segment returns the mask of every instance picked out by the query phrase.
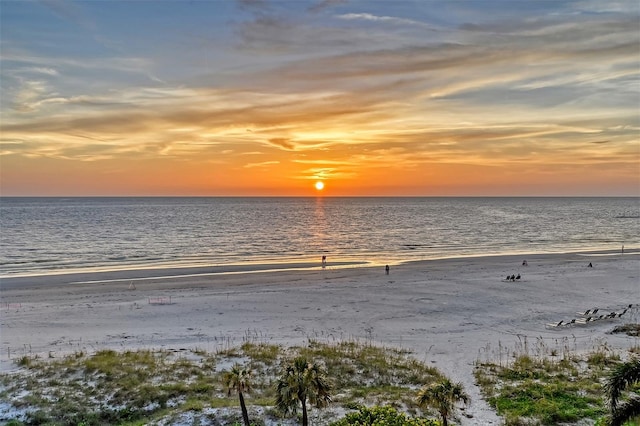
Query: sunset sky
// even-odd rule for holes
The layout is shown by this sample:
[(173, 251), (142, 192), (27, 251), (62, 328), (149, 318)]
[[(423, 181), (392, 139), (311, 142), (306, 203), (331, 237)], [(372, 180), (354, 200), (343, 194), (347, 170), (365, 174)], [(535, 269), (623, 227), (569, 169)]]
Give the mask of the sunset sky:
[(0, 7), (0, 195), (72, 195), (315, 196), (315, 182), (324, 181), (324, 196), (417, 196), (640, 195), (640, 7), (638, 1), (417, 0), (413, 1), (297, 0), (88, 1), (44, 0), (39, 2), (2, 0)]

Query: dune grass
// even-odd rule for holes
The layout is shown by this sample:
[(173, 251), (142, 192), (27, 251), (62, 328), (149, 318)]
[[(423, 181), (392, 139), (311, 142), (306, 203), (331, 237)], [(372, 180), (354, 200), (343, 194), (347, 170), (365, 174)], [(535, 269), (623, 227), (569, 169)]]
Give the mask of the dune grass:
[[(156, 350), (120, 351), (105, 350), (90, 354), (79, 352), (57, 359), (24, 356), (15, 360), (20, 369), (16, 373), (0, 375), (0, 398), (27, 415), (5, 420), (10, 424), (59, 425), (150, 424), (189, 413), (211, 416), (211, 410), (217, 410), (215, 420), (226, 425), (240, 424), (241, 419), (236, 395), (229, 396), (222, 383), (222, 373), (237, 361), (254, 371), (253, 391), (245, 397), (256, 424), (263, 424), (266, 418), (277, 419), (279, 415), (272, 407), (275, 397), (274, 384), (284, 362), (301, 355), (322, 365), (334, 386), (333, 405), (347, 412), (366, 406), (386, 406), (411, 415), (436, 415), (419, 409), (415, 401), (418, 388), (445, 378), (438, 370), (412, 357), (409, 351), (354, 341), (322, 342), (310, 339), (305, 345), (290, 347), (247, 341), (239, 347), (230, 347), (212, 354), (202, 350)], [(530, 343), (525, 340), (512, 349), (499, 345), (496, 351), (484, 350), (485, 360), (478, 359), (474, 371), (476, 381), (487, 401), (502, 416), (506, 426), (531, 424), (552, 425), (562, 423), (570, 424), (584, 419), (599, 420), (606, 412), (602, 384), (611, 370), (623, 359), (603, 343), (584, 353), (578, 352), (568, 340), (549, 348), (539, 341)], [(338, 419), (330, 417), (323, 425)]]
[[(390, 405), (409, 412), (419, 411), (414, 401), (417, 388), (444, 377), (437, 370), (411, 357), (408, 351), (351, 341), (324, 343), (310, 339), (306, 345), (286, 348), (265, 343), (246, 342), (240, 346), (213, 353), (200, 350), (160, 351), (147, 350), (125, 351), (102, 350), (92, 354), (77, 352), (61, 359), (22, 358), (17, 361), (21, 368), (17, 373), (0, 376), (3, 398), (26, 413), (25, 418), (15, 419), (13, 423), (70, 425), (133, 424), (147, 423), (186, 412), (201, 412), (208, 408), (237, 408), (238, 402), (236, 395), (229, 396), (223, 385), (222, 374), (233, 363), (238, 362), (251, 368), (255, 375), (253, 390), (246, 398), (248, 406), (265, 406), (265, 412), (276, 415), (270, 408), (275, 398), (274, 384), (283, 362), (301, 354), (324, 366), (335, 390), (334, 405), (346, 409), (362, 405)], [(233, 413), (228, 424), (232, 424), (240, 418)]]
[(474, 373), (476, 381), (487, 401), (504, 419), (506, 426), (513, 426), (535, 424), (547, 425), (570, 424), (585, 419), (596, 422), (606, 414), (607, 408), (604, 399), (603, 383), (613, 367), (621, 362), (621, 356), (609, 348), (606, 344), (602, 344), (585, 353), (574, 352), (566, 349), (554, 350), (536, 345), (535, 355), (530, 349), (522, 351), (523, 347), (509, 351), (511, 358), (498, 361), (477, 361)]

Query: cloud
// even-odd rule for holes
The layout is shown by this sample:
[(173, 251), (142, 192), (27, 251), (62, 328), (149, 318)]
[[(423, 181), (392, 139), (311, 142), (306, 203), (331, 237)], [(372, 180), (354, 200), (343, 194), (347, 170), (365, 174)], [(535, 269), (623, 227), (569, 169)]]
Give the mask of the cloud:
[(294, 28), (296, 24), (292, 22), (286, 22), (282, 17), (262, 16), (250, 22), (246, 22), (237, 30), (241, 40), (240, 48), (246, 49), (261, 53), (261, 54), (286, 51), (296, 44), (295, 40), (292, 36), (295, 31)]
[(0, 63), (3, 65), (0, 70), (3, 76), (24, 77), (24, 71), (58, 78), (60, 82), (62, 77), (83, 86), (90, 79), (95, 79), (97, 75), (108, 82), (112, 87), (114, 83), (121, 84), (122, 76), (139, 76), (146, 80), (155, 81), (149, 76), (153, 61), (144, 57), (120, 56), (114, 56), (79, 58), (51, 55), (46, 53), (38, 54), (18, 48), (7, 42), (2, 47), (2, 57)]
[(307, 164), (328, 165), (332, 165), (337, 166), (344, 165), (348, 165), (352, 164), (351, 162), (342, 160), (340, 161), (323, 159), (321, 160), (317, 160), (295, 159), (294, 162), (302, 164)]
[(388, 31), (365, 31), (361, 28), (346, 26), (340, 21), (318, 22), (311, 20), (298, 21), (284, 13), (280, 14), (268, 14), (264, 13), (257, 16), (252, 20), (239, 23), (235, 29), (238, 39), (237, 48), (241, 51), (246, 51), (263, 56), (282, 55), (300, 55), (305, 57), (326, 54), (344, 53), (370, 49), (373, 46), (380, 48), (384, 47), (395, 48), (402, 36), (389, 33)]
[(52, 68), (44, 67), (30, 67), (24, 70), (27, 72), (49, 75), (50, 76), (57, 76), (59, 75), (58, 71)]
[(633, 0), (611, 0), (606, 2), (602, 2), (598, 0), (585, 0), (576, 2), (574, 7), (578, 10), (583, 10), (585, 14), (586, 12), (595, 13), (621, 13), (625, 14), (631, 12), (638, 12), (638, 4)]
[(296, 146), (290, 141), (284, 138), (273, 138), (268, 140), (268, 144), (274, 146), (285, 149), (286, 150), (295, 150)]
[(357, 175), (357, 172), (350, 170), (341, 170), (334, 168), (312, 168), (310, 169), (304, 170), (301, 176), (297, 177), (298, 179), (313, 180), (322, 180), (343, 179), (347, 179), (352, 178)]
[(245, 166), (242, 167), (247, 168), (266, 167), (272, 165), (280, 164), (280, 161), (264, 161), (266, 162), (254, 163), (250, 163), (243, 165)]
[(20, 86), (20, 87), (14, 97), (13, 102), (14, 107), (17, 111), (26, 112), (34, 111), (37, 107), (43, 97), (50, 93), (50, 90), (46, 82), (41, 80), (22, 80)]
[(347, 4), (348, 0), (321, 0), (316, 3), (308, 8), (309, 11), (313, 13), (321, 12), (321, 11), (335, 7), (340, 5)]
[(416, 26), (434, 31), (438, 30), (430, 24), (426, 24), (422, 22), (414, 20), (389, 16), (378, 16), (368, 13), (349, 13), (347, 14), (338, 15), (337, 18), (345, 20), (354, 20), (367, 21), (375, 23), (391, 24), (403, 26)]

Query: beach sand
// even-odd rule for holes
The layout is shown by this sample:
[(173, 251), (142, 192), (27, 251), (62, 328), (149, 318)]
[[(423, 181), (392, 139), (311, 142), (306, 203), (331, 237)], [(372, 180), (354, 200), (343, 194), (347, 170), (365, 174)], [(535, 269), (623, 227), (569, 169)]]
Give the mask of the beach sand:
[[(516, 348), (526, 342), (560, 348), (569, 344), (576, 351), (591, 349), (605, 343), (620, 350), (640, 344), (638, 338), (608, 334), (616, 324), (640, 321), (640, 254), (619, 252), (528, 255), (447, 259), (392, 265), (388, 276), (383, 266), (332, 265), (290, 270), (226, 274), (209, 268), (163, 271), (143, 271), (3, 279), (0, 291), (2, 305), (0, 371), (16, 370), (15, 359), (25, 354), (57, 357), (80, 350), (90, 352), (101, 349), (197, 348), (211, 351), (241, 344), (247, 339), (287, 345), (304, 343), (310, 338), (329, 342), (342, 339), (354, 339), (412, 350), (415, 357), (436, 367), (452, 379), (462, 382), (472, 399), (461, 424), (500, 424), (500, 419), (482, 399), (473, 377), (474, 362), (498, 357), (498, 348)], [(585, 325), (550, 329), (545, 324), (577, 318), (576, 312), (598, 307), (603, 314), (631, 304), (637, 305), (622, 318)], [(522, 274), (518, 282), (504, 281), (506, 275)]]

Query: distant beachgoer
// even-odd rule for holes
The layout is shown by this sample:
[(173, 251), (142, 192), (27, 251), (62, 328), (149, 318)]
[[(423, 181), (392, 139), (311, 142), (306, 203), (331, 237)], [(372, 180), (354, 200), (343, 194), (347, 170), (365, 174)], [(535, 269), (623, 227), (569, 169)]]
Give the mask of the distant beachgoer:
[(519, 273), (515, 278), (515, 280), (520, 280), (521, 279), (521, 275)]
[(593, 267), (592, 263), (590, 262), (588, 265), (588, 267)]
[(327, 259), (326, 255), (323, 255), (322, 258), (322, 268), (325, 268), (326, 266), (326, 259)]
[(511, 281), (515, 281), (515, 274), (512, 274), (510, 278)]
[(386, 265), (385, 268), (386, 275), (389, 275), (390, 269), (389, 265)]
[(528, 266), (527, 260), (523, 260), (522, 266), (523, 265), (524, 266)]
[(621, 253), (624, 254), (624, 245), (622, 245)]

